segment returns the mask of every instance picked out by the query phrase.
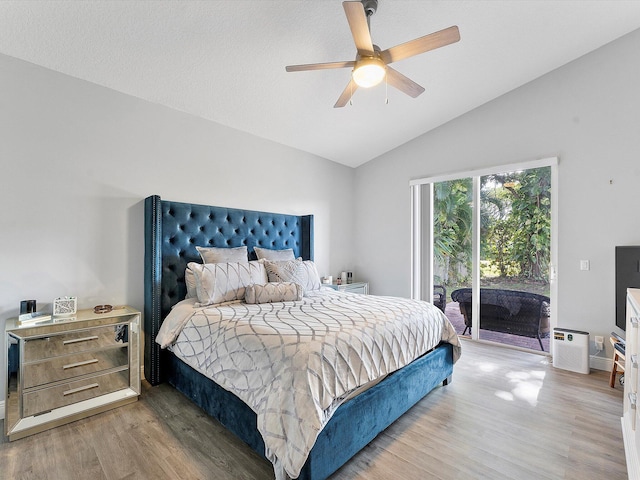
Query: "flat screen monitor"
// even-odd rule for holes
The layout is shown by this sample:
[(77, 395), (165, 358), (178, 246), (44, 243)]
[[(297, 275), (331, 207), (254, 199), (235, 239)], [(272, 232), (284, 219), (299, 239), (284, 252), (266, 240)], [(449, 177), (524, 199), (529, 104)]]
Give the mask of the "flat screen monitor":
[(640, 288), (640, 246), (617, 246), (615, 249), (616, 281), (615, 292), (616, 290), (616, 324), (620, 329), (625, 330), (626, 324), (626, 292), (627, 288)]

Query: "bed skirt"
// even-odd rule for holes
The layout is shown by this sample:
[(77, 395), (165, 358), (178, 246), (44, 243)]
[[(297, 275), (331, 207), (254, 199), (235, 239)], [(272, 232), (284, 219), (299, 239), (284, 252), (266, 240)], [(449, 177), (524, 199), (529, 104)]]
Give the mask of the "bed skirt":
[[(300, 480), (324, 480), (344, 464), (386, 428), (439, 384), (446, 385), (450, 382), (453, 370), (453, 359), (452, 344), (442, 344), (400, 370), (389, 375), (381, 382), (340, 406), (320, 433), (299, 476)], [(238, 397), (224, 389), (169, 353), (165, 358), (167, 381), (250, 446), (255, 451), (264, 457), (265, 446), (257, 427), (256, 414)]]

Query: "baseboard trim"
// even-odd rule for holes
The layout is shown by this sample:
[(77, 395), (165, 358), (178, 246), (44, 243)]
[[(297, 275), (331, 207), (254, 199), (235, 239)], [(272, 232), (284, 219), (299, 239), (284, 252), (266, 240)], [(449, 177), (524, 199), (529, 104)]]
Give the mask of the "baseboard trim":
[(611, 358), (607, 358), (595, 356), (590, 357), (590, 367), (597, 370), (611, 371), (613, 364)]

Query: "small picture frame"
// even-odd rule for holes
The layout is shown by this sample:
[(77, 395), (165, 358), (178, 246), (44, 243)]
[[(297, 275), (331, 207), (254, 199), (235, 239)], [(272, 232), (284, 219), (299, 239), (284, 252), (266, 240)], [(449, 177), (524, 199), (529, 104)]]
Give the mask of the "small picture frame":
[(64, 316), (75, 315), (77, 311), (77, 297), (71, 297), (67, 296), (65, 297), (59, 297), (54, 300), (53, 305), (53, 316)]

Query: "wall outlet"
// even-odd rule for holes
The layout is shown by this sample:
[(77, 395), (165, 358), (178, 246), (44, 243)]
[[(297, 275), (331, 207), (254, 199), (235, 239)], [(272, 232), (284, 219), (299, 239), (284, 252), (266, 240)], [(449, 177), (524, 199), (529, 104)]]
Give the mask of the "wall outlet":
[(590, 269), (590, 261), (588, 260), (580, 260), (580, 270), (585, 271), (589, 271)]
[(599, 351), (603, 350), (604, 348), (604, 340), (603, 336), (595, 336), (594, 338), (596, 350)]

